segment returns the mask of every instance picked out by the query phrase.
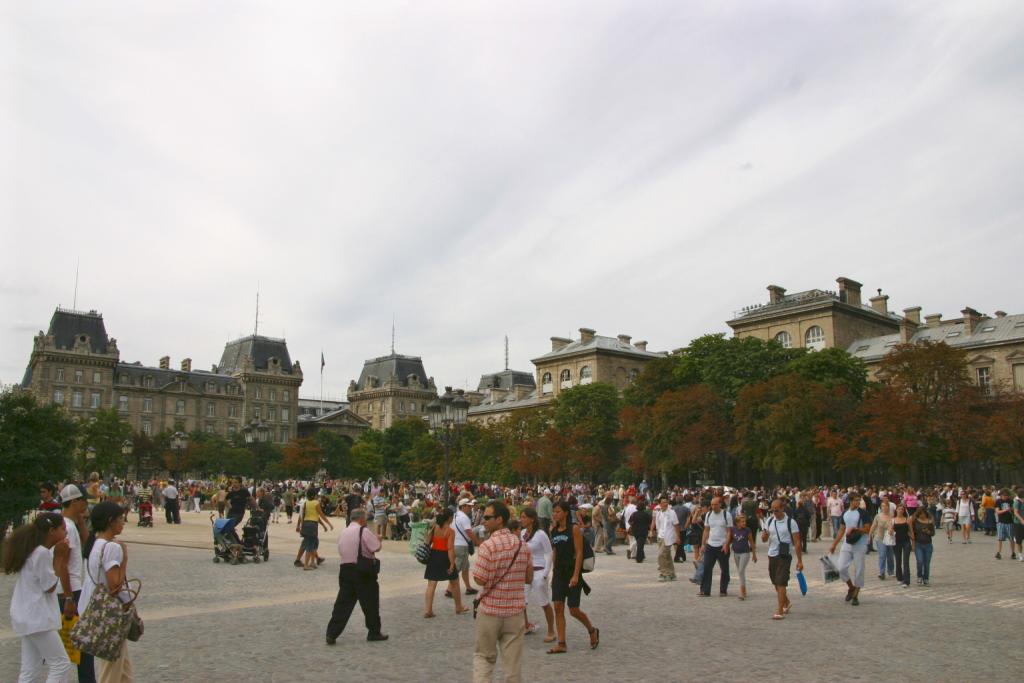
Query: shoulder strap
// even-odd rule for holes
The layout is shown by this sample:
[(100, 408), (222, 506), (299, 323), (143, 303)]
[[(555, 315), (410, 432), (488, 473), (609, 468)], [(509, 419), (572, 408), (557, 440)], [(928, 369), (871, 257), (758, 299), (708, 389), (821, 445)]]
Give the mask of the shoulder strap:
[(502, 581), (514, 565), (523, 546), (523, 541), (520, 539), (517, 547), (511, 561), (499, 577), (499, 578), (483, 590), (475, 601), (478, 605), (483, 599), (496, 585)]
[(365, 526), (361, 526), (359, 533), (358, 545), (357, 554), (357, 558), (362, 558), (362, 535), (365, 530)]

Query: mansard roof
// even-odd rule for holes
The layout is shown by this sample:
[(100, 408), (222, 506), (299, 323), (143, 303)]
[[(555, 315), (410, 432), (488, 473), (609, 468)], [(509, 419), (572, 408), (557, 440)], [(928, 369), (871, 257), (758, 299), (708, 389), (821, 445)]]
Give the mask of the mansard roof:
[(515, 385), (523, 385), (532, 387), (536, 386), (534, 375), (530, 372), (511, 370), (507, 369), (499, 372), (482, 375), (478, 385), (478, 390), (483, 391), (487, 389), (493, 388), (509, 390)]
[(271, 358), (277, 358), (280, 365), (281, 372), (285, 374), (292, 374), (292, 364), (285, 340), (256, 335), (251, 335), (226, 343), (217, 371), (224, 374), (230, 374), (241, 371), (246, 359), (251, 359), (253, 369), (259, 371), (266, 371), (269, 367)]
[(425, 390), (429, 389), (428, 379), (422, 361), (420, 357), (392, 353), (389, 355), (366, 360), (355, 389), (359, 391), (383, 386), (393, 377), (399, 386)]
[(102, 315), (93, 310), (87, 312), (65, 309), (58, 307), (52, 316), (47, 334), (53, 337), (57, 349), (73, 349), (79, 336), (87, 335), (89, 339), (91, 352), (98, 354), (106, 354), (109, 342)]

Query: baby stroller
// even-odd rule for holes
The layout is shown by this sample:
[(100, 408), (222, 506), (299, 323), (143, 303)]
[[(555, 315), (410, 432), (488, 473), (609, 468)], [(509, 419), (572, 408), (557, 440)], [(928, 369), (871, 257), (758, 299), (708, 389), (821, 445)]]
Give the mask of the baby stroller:
[(213, 529), (214, 549), (214, 563), (224, 561), (234, 565), (246, 562), (246, 557), (243, 551), (243, 546), (235, 530), (235, 521), (230, 518), (222, 518), (214, 520), (211, 514), (211, 520)]
[(139, 516), (138, 525), (140, 527), (153, 527), (153, 504), (147, 500), (145, 501), (141, 501), (138, 505), (138, 512)]
[(242, 542), (242, 551), (245, 557), (251, 557), (254, 563), (258, 563), (262, 560), (266, 562), (269, 558), (267, 523), (266, 514), (262, 511), (253, 511), (243, 529)]

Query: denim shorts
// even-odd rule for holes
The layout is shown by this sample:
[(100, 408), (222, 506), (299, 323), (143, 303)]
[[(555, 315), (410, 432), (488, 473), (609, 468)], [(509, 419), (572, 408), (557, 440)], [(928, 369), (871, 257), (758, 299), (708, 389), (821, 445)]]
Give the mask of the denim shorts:
[(997, 523), (997, 540), (1004, 541), (1012, 541), (1014, 537), (1013, 530), (1013, 524), (1009, 523)]

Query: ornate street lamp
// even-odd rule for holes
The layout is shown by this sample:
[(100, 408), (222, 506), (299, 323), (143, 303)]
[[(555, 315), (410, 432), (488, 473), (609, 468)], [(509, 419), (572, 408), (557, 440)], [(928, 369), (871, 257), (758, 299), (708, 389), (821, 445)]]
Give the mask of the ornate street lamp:
[(253, 419), (247, 426), (242, 429), (243, 435), (247, 444), (250, 445), (257, 442), (263, 442), (267, 441), (269, 429), (262, 420)]
[(453, 391), (451, 387), (446, 387), (445, 392), (441, 397), (433, 401), (426, 407), (431, 431), (441, 442), (444, 447), (445, 460), (444, 467), (444, 501), (446, 508), (450, 502), (449, 472), (450, 468), (450, 452), (451, 446), (459, 437), (462, 428), (467, 422), (469, 402), (464, 396), (464, 390)]
[[(130, 439), (126, 439), (123, 443), (121, 448), (121, 452), (124, 458), (126, 473), (126, 479), (128, 479), (127, 474), (127, 462), (133, 451), (133, 444)], [(137, 465), (134, 479), (138, 478)]]
[(175, 476), (173, 478), (177, 480), (177, 475), (180, 471), (182, 455), (187, 445), (188, 439), (188, 435), (180, 431), (176, 431), (171, 436), (171, 447), (174, 452), (176, 457), (175, 460), (176, 468), (174, 472)]

